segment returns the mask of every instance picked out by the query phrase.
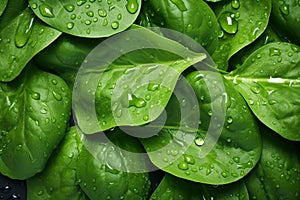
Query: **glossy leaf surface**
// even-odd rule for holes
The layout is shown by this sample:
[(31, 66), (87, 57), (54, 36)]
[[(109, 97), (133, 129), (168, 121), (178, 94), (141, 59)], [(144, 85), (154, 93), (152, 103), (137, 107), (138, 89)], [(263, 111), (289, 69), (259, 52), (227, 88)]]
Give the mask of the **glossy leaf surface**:
[(231, 1), (225, 1), (214, 9), (222, 31), (219, 36), (220, 37), (219, 44), (217, 48), (212, 57), (216, 64), (219, 69), (226, 70), (228, 69), (228, 60), (236, 53), (244, 47), (251, 43), (255, 40), (263, 33), (266, 28), (269, 21), (271, 10), (271, 0), (250, 1), (244, 0), (233, 0)]
[(51, 1), (53, 0), (29, 0), (29, 3), (32, 9), (39, 18), (51, 26), (63, 32), (73, 35), (83, 37), (107, 37), (117, 33), (123, 31), (133, 24), (139, 13), (141, 6), (141, 0), (121, 0), (117, 1), (79, 0)]
[(65, 130), (69, 120), (71, 105), (71, 96), (69, 88), (62, 79), (49, 73), (43, 72), (32, 67), (28, 66), (22, 75), (12, 82), (0, 84), (0, 102), (2, 114), (0, 116), (1, 137), (0, 142), (0, 172), (8, 177), (16, 179), (26, 179), (41, 171), (45, 166), (48, 159), (53, 151), (65, 134)]
[(71, 127), (70, 131), (66, 135), (63, 140), (58, 147), (53, 153), (48, 162), (47, 167), (43, 171), (32, 178), (27, 180), (27, 200), (61, 199), (59, 200), (81, 200), (85, 199), (85, 195), (81, 189), (77, 180), (76, 172), (77, 160), (79, 153), (82, 148), (82, 144), (80, 140), (80, 135), (75, 127)]
[(181, 199), (191, 199), (204, 200), (211, 199), (234, 200), (238, 200), (242, 199), (245, 200), (249, 199), (247, 189), (245, 184), (241, 181), (230, 184), (218, 186), (215, 186), (197, 183), (178, 178), (167, 173), (152, 195), (150, 199), (153, 200), (158, 200)]
[[(173, 120), (173, 124), (166, 124), (157, 135), (147, 139), (142, 139), (142, 142), (152, 162), (161, 169), (178, 177), (197, 182), (209, 184), (224, 184), (233, 182), (242, 178), (254, 167), (260, 156), (261, 150), (261, 139), (255, 119), (251, 113), (242, 97), (233, 87), (230, 83), (220, 78), (218, 73), (202, 71), (190, 74), (187, 78), (189, 82), (194, 90), (199, 102), (199, 107), (195, 106), (195, 110), (189, 110), (189, 113), (196, 112), (200, 117), (200, 121), (195, 122), (200, 126), (195, 130), (186, 127), (184, 121), (190, 118), (184, 119), (175, 125)], [(181, 112), (178, 108), (171, 106), (171, 114)], [(175, 102), (168, 102), (172, 105)]]
[[(0, 30), (0, 54), (2, 59), (0, 59), (0, 81), (10, 81), (17, 77), (21, 72), (26, 65), (32, 58), (36, 54), (56, 39), (56, 38), (62, 33), (52, 28), (47, 26), (38, 19), (32, 12), (28, 7), (16, 17), (10, 20), (5, 27)], [(5, 16), (6, 12), (2, 15)]]
[(277, 42), (278, 43), (271, 43), (263, 47), (252, 53), (242, 66), (229, 74), (226, 78), (232, 80), (236, 87), (246, 100), (251, 109), (257, 117), (259, 119), (266, 125), (282, 136), (290, 140), (300, 141), (300, 135), (299, 129), (300, 121), (300, 88), (299, 90), (300, 82), (299, 78), (300, 70), (300, 48), (293, 44)]

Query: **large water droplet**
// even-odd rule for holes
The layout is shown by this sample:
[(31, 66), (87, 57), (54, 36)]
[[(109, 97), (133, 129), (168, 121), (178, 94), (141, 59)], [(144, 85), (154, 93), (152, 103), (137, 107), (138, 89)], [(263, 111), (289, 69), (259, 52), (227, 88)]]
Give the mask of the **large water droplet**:
[(193, 156), (185, 154), (184, 155), (184, 159), (186, 163), (191, 164), (195, 164), (195, 160), (194, 160)]
[(20, 19), (18, 23), (18, 25), (15, 36), (15, 45), (20, 48), (24, 46), (28, 41), (30, 37), (34, 23), (34, 19), (36, 19), (32, 16), (25, 16), (22, 14), (21, 16), (20, 14)]
[(136, 13), (139, 7), (137, 0), (127, 0), (126, 8), (128, 12), (132, 14)]
[(86, 14), (87, 16), (92, 17), (94, 16), (94, 12), (92, 11), (87, 11)]
[(80, 6), (86, 3), (88, 1), (86, 0), (77, 0), (77, 5)]
[(73, 28), (74, 27), (74, 23), (73, 22), (69, 22), (68, 24), (67, 22), (67, 29), (69, 29), (69, 30)]
[(159, 89), (160, 85), (155, 83), (149, 83), (147, 89), (150, 91), (154, 91)]
[(260, 87), (251, 87), (251, 91), (256, 94), (259, 94), (261, 90)]
[(98, 15), (101, 17), (106, 17), (107, 16), (107, 12), (105, 10), (101, 9), (98, 10)]
[(39, 6), (39, 10), (42, 16), (50, 18), (53, 18), (54, 16), (52, 7), (48, 6), (50, 5), (43, 4)]
[(225, 12), (221, 14), (219, 18), (219, 22), (221, 26), (222, 29), (229, 34), (235, 34), (238, 30), (238, 21), (234, 18), (234, 14), (233, 14), (229, 12)]
[(184, 2), (181, 0), (171, 0), (171, 1), (179, 10), (183, 12), (183, 11), (187, 11), (187, 7), (186, 7)]

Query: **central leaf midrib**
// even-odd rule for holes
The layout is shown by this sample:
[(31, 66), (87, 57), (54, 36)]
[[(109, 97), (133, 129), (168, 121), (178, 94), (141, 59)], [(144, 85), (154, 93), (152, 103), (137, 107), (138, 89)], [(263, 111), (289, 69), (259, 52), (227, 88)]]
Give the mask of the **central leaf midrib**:
[[(253, 77), (254, 78), (249, 77), (245, 77), (238, 75), (233, 76), (227, 75), (223, 75), (223, 76), (226, 80), (233, 81), (237, 81), (237, 85), (239, 83), (254, 83), (261, 82), (259, 83), (278, 84), (290, 84), (291, 82), (295, 82), (300, 83), (300, 80), (296, 78), (290, 78), (274, 77), (270, 76), (269, 78), (257, 77), (259, 78)], [(276, 79), (281, 79), (282, 81), (282, 82), (270, 81), (271, 78)], [(285, 82), (283, 83), (282, 83), (283, 81)]]

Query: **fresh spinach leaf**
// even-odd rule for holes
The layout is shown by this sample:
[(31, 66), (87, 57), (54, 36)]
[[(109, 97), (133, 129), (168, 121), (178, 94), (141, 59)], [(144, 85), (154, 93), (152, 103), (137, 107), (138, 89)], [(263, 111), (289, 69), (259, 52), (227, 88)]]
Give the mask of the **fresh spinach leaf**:
[(41, 171), (45, 167), (46, 163), (52, 152), (64, 135), (70, 117), (71, 101), (71, 96), (69, 88), (63, 80), (56, 76), (39, 70), (29, 65), (22, 74), (17, 79), (12, 82), (6, 83), (0, 83), (0, 103), (1, 107), (0, 124), (0, 131), (1, 135), (0, 144), (0, 172), (9, 177), (15, 179), (26, 179)]
[(63, 32), (73, 35), (83, 37), (107, 37), (117, 33), (123, 31), (133, 24), (140, 11), (141, 5), (141, 0), (124, 0), (114, 1), (78, 0), (74, 2), (73, 0), (58, 1), (46, 0), (29, 0), (29, 3), (32, 9), (39, 18), (51, 26)]
[(56, 38), (62, 33), (54, 29), (45, 25), (38, 19), (37, 19), (29, 8), (26, 8), (15, 18), (10, 21), (5, 27), (0, 30), (0, 53), (1, 57), (5, 57), (7, 59), (0, 59), (0, 81), (10, 81), (17, 77), (21, 72), (28, 62), (40, 51), (56, 39)]
[[(146, 156), (138, 156), (144, 152), (144, 151), (142, 146), (137, 139), (123, 133), (118, 127), (110, 131), (105, 134), (101, 133), (91, 135), (87, 135), (83, 142), (85, 145), (78, 157), (77, 174), (80, 186), (90, 199), (138, 199), (136, 200), (147, 199), (149, 194), (150, 186), (149, 174), (147, 173), (149, 169), (147, 158)], [(143, 173), (134, 171), (136, 169), (144, 169)]]
[(287, 36), (289, 40), (290, 40), (295, 43), (295, 44), (300, 45), (300, 29), (297, 27), (300, 27), (300, 16), (299, 1), (289, 0), (272, 0), (272, 5), (271, 22), (275, 25), (273, 26), (280, 27), (277, 30)]
[(216, 17), (211, 9), (204, 1), (200, 0), (171, 0), (167, 1), (163, 0), (154, 0), (150, 1), (143, 1), (143, 9), (139, 20), (141, 25), (148, 27), (154, 26), (158, 26), (175, 30), (185, 34), (192, 38), (204, 47), (208, 53), (212, 54), (216, 48), (218, 43), (218, 34), (219, 30), (218, 23)]
[(271, 11), (271, 0), (250, 1), (244, 0), (240, 0), (236, 1), (225, 1), (218, 5), (214, 9), (222, 31), (219, 37), (220, 37), (219, 44), (216, 50), (212, 55), (214, 61), (219, 69), (226, 70), (228, 69), (228, 60), (236, 53), (244, 47), (251, 43), (255, 40), (263, 33), (266, 28), (268, 24)]
[[(77, 124), (84, 133), (91, 134), (118, 126), (134, 126), (145, 124), (150, 122), (157, 118), (163, 111), (172, 93), (178, 78), (183, 71), (192, 65), (206, 58), (205, 53), (198, 53), (188, 50), (182, 45), (176, 42), (161, 36), (145, 28), (138, 28), (130, 30), (104, 41), (90, 53), (77, 75), (73, 92), (73, 108)], [(131, 51), (123, 53), (125, 47)]]
[(0, 2), (0, 16), (1, 16), (5, 9), (8, 2), (8, 0), (4, 0)]
[[(189, 113), (196, 112), (200, 115), (200, 121), (197, 121), (198, 127), (196, 130), (190, 130), (183, 121), (190, 120), (189, 118), (180, 120), (176, 126), (172, 118), (172, 125), (167, 122), (158, 134), (150, 138), (141, 140), (152, 162), (158, 167), (165, 171), (178, 177), (197, 182), (209, 184), (227, 184), (239, 180), (252, 170), (260, 157), (261, 149), (261, 139), (256, 121), (242, 97), (229, 82), (220, 78), (218, 72), (201, 71), (188, 74), (187, 79), (195, 92), (199, 103), (199, 108), (196, 104), (194, 110), (189, 110)], [(170, 109), (167, 106), (167, 115), (173, 118), (173, 114), (180, 113), (180, 109), (173, 106), (175, 102), (169, 101)]]
[(76, 173), (77, 159), (83, 145), (80, 140), (80, 135), (75, 127), (71, 127), (67, 133), (65, 137), (58, 147), (52, 154), (45, 169), (42, 172), (27, 180), (27, 200), (34, 200), (57, 199), (64, 200), (81, 200), (86, 199), (85, 195), (81, 189), (77, 180)]
[(150, 198), (152, 200), (160, 200), (179, 199), (200, 200), (213, 199), (232, 200), (236, 199), (237, 200), (243, 199), (245, 200), (249, 199), (247, 189), (245, 184), (241, 181), (236, 182), (231, 184), (216, 186), (197, 183), (190, 181), (185, 180), (168, 174), (167, 173)]
[(300, 110), (300, 92), (299, 88), (300, 84), (299, 76), (300, 72), (300, 49), (297, 45), (281, 42), (276, 42), (264, 46), (252, 53), (241, 67), (233, 71), (229, 74), (225, 76), (227, 79), (233, 81), (236, 87), (246, 100), (251, 109), (260, 121), (285, 138), (291, 140), (300, 141), (300, 135), (299, 128), (300, 120), (299, 116)]
[(275, 133), (266, 127), (262, 127), (262, 131), (263, 147), (262, 154), (260, 160), (257, 165), (244, 180), (247, 186), (251, 199), (260, 199), (264, 200), (275, 199), (299, 199), (300, 177), (300, 163), (299, 150), (297, 144), (290, 141), (286, 140)]

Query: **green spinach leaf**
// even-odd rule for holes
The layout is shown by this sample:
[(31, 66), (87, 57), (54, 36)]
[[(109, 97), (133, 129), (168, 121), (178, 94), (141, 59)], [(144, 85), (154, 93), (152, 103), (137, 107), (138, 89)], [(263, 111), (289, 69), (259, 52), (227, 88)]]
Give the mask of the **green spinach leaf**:
[[(185, 121), (190, 121), (190, 118), (182, 119), (175, 126), (173, 118), (171, 124), (167, 122), (157, 135), (146, 139), (141, 140), (152, 162), (158, 167), (165, 171), (178, 177), (197, 182), (209, 184), (227, 184), (239, 180), (252, 170), (260, 157), (261, 149), (261, 140), (256, 121), (243, 99), (230, 83), (222, 79), (219, 74), (215, 72), (204, 71), (189, 74), (187, 78), (195, 92), (200, 106), (195, 105), (195, 109), (189, 111), (189, 113), (196, 112), (200, 115), (200, 121), (197, 121), (198, 128), (192, 130), (185, 125)], [(180, 113), (180, 109), (173, 106), (174, 102), (170, 101), (167, 110), (168, 116), (177, 115), (174, 113)]]
[[(139, 28), (127, 31), (110, 40), (105, 40), (100, 46), (96, 48), (90, 53), (78, 74), (73, 91), (73, 108), (77, 124), (84, 133), (90, 134), (109, 129), (116, 126), (139, 125), (145, 124), (150, 122), (157, 118), (163, 111), (172, 93), (178, 78), (183, 71), (192, 65), (206, 58), (205, 53), (197, 53), (189, 50), (180, 44), (174, 41), (161, 36), (145, 28)], [(126, 47), (132, 51), (124, 53), (124, 49), (119, 47)]]
[(213, 199), (232, 200), (236, 199), (237, 200), (241, 199), (245, 200), (249, 199), (247, 189), (245, 184), (241, 181), (236, 182), (231, 184), (216, 186), (209, 185), (197, 183), (178, 178), (167, 173), (156, 189), (152, 195), (150, 199), (153, 200), (161, 200), (178, 199), (201, 200)]
[(39, 18), (51, 26), (63, 32), (73, 35), (83, 37), (107, 37), (117, 33), (123, 31), (133, 24), (140, 11), (141, 5), (141, 0), (124, 0), (114, 1), (78, 0), (74, 2), (73, 0), (58, 1), (46, 0), (29, 0), (29, 3), (32, 9)]
[(264, 200), (275, 199), (299, 199), (300, 177), (300, 158), (298, 153), (299, 151), (297, 144), (290, 141), (284, 139), (269, 129), (264, 127), (262, 127), (263, 148), (262, 153), (260, 160), (257, 165), (244, 180), (247, 186), (251, 199), (260, 199)]
[(57, 38), (60, 34), (62, 33), (52, 28), (47, 26), (38, 19), (37, 19), (29, 8), (26, 8), (15, 18), (10, 21), (5, 27), (0, 30), (0, 53), (1, 57), (6, 59), (0, 59), (0, 81), (10, 81), (17, 77), (29, 61), (40, 51), (47, 46)]
[(70, 131), (68, 131), (65, 137), (56, 150), (54, 151), (49, 160), (46, 168), (42, 172), (27, 180), (27, 200), (61, 199), (59, 200), (81, 200), (86, 199), (85, 195), (81, 189), (77, 180), (76, 173), (77, 159), (83, 145), (80, 140), (80, 135), (75, 127), (71, 127)]
[(251, 109), (257, 117), (260, 120), (266, 125), (285, 138), (291, 140), (300, 141), (300, 136), (299, 128), (300, 120), (299, 116), (300, 110), (300, 92), (299, 88), (300, 84), (299, 76), (300, 70), (300, 49), (298, 46), (288, 43), (280, 42), (276, 42), (264, 46), (252, 53), (242, 66), (225, 76), (227, 79), (232, 80), (236, 87), (246, 100)]
[(300, 46), (300, 29), (297, 27), (300, 27), (300, 16), (299, 1), (289, 0), (272, 0), (272, 10), (271, 21), (274, 26), (279, 27), (278, 32), (280, 32), (289, 37), (287, 38), (296, 44)]
[(167, 0), (169, 1), (161, 0), (154, 0), (150, 1), (144, 1), (140, 19), (140, 24), (147, 27), (152, 26), (158, 26), (175, 30), (185, 34), (192, 38), (204, 47), (208, 52), (208, 53), (212, 54), (216, 48), (218, 43), (218, 33), (219, 29), (218, 24), (216, 17), (211, 9), (204, 1), (200, 0)]
[[(7, 1), (7, 4), (3, 13), (1, 16), (0, 21), (0, 30), (4, 29), (13, 19), (22, 13), (22, 11), (28, 7), (28, 3), (27, 0), (11, 0)], [(4, 1), (5, 3), (5, 0)]]
[[(149, 174), (147, 173), (149, 169), (147, 157), (138, 155), (142, 155), (144, 151), (142, 146), (137, 139), (125, 134), (120, 129), (116, 128), (115, 129), (106, 133), (106, 135), (102, 133), (90, 135), (87, 135), (84, 141), (85, 146), (79, 154), (77, 170), (77, 175), (81, 188), (87, 195), (91, 199), (134, 199), (138, 200), (147, 198), (149, 194), (150, 184)], [(137, 173), (136, 169), (141, 170)]]
[(15, 179), (26, 179), (41, 171), (45, 167), (46, 163), (52, 152), (64, 135), (70, 117), (71, 101), (71, 96), (69, 88), (63, 80), (56, 76), (39, 70), (29, 65), (22, 74), (15, 81), (8, 83), (0, 83), (0, 102), (2, 114), (0, 116), (0, 132), (1, 136), (0, 143), (0, 172), (9, 177)]
[(244, 0), (240, 0), (236, 1), (223, 1), (225, 2), (215, 7), (215, 11), (217, 18), (222, 29), (220, 36), (219, 44), (217, 48), (212, 57), (216, 64), (219, 69), (226, 70), (228, 69), (228, 60), (236, 53), (244, 47), (251, 43), (259, 37), (264, 31), (267, 27), (271, 10), (271, 0), (250, 1)]

